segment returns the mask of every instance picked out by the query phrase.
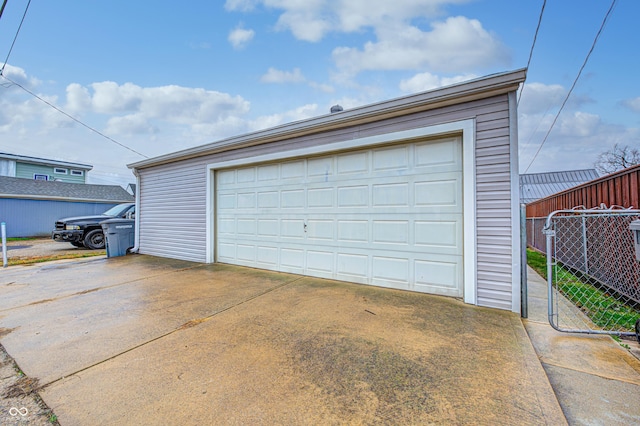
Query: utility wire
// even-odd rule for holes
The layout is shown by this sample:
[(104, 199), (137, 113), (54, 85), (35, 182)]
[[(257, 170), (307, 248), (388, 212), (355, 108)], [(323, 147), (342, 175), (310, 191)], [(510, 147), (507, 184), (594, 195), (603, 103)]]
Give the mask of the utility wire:
[(1, 7), (0, 8), (0, 18), (1, 18), (4, 11), (5, 7), (7, 3), (7, 0), (3, 0), (3, 3)]
[(4, 75), (0, 73), (0, 76), (14, 85), (20, 88), (37, 99), (74, 121), (84, 127), (91, 131), (116, 144), (140, 156), (146, 158), (150, 158), (145, 155), (139, 152), (134, 149), (127, 146), (104, 134), (96, 129), (84, 123), (78, 119), (72, 116), (53, 104), (44, 99), (33, 92), (24, 87), (18, 83), (10, 79)]
[(595, 47), (598, 40), (615, 5), (618, 0), (613, 0), (596, 35), (591, 47), (574, 81), (554, 119), (542, 142), (541, 143), (531, 161), (524, 171), (525, 175), (537, 157), (548, 138), (560, 114), (565, 106), (581, 75)]
[[(546, 0), (544, 0), (542, 6), (540, 13), (538, 23), (535, 32), (532, 44), (530, 51), (528, 60), (526, 68), (528, 70), (531, 62), (532, 56), (536, 42), (539, 31), (541, 24), (546, 4)], [(524, 89), (524, 81), (523, 83), (522, 90), (521, 90), (517, 100), (517, 104), (518, 106)]]
[[(19, 26), (17, 30), (8, 53), (0, 71), (0, 75), (3, 75), (3, 72), (7, 64), (10, 55), (16, 42), (18, 35), (26, 17), (27, 12), (29, 8), (31, 1), (32, 0), (29, 0), (26, 7)], [(3, 5), (3, 10), (4, 8), (4, 3)]]

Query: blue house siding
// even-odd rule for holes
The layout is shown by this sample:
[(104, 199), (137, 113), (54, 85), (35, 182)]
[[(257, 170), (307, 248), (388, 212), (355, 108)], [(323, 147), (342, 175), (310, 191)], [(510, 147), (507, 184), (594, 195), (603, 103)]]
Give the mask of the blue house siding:
[(56, 220), (65, 217), (99, 214), (120, 203), (82, 202), (71, 202), (51, 200), (38, 200), (7, 198), (0, 198), (0, 222), (6, 222), (7, 237), (21, 237), (44, 236), (50, 235)]

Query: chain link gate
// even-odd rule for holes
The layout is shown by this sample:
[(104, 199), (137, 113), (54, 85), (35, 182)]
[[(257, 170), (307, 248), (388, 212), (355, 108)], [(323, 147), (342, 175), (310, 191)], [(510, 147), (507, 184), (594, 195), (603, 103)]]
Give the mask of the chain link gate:
[(548, 315), (551, 326), (560, 331), (568, 332), (636, 336), (640, 342), (638, 330), (640, 322), (640, 262), (636, 257), (634, 234), (630, 227), (632, 221), (640, 219), (640, 210), (604, 209), (577, 209), (559, 210), (549, 214), (545, 224), (548, 292)]

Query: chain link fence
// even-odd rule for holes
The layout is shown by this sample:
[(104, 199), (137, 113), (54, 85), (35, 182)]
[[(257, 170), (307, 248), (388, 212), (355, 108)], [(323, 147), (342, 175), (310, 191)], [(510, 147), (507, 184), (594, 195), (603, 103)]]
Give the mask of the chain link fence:
[[(621, 335), (636, 335), (635, 327), (640, 315), (640, 262), (636, 257), (633, 232), (630, 228), (631, 221), (640, 220), (640, 210), (574, 210), (558, 210), (549, 215), (542, 232), (545, 236), (544, 242), (532, 240), (532, 247), (546, 252), (549, 289), (549, 322), (559, 331)], [(533, 227), (539, 227), (539, 222), (531, 221)], [(532, 236), (539, 229), (532, 229)]]

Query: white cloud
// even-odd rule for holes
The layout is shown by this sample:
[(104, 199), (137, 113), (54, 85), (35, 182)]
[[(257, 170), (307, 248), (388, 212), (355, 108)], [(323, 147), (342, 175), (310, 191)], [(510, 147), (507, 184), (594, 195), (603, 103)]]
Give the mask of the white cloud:
[(224, 8), (231, 11), (242, 11), (246, 12), (254, 9), (259, 2), (259, 0), (226, 0)]
[(559, 122), (559, 128), (551, 131), (558, 131), (563, 135), (567, 135), (573, 137), (585, 137), (594, 135), (601, 123), (601, 118), (597, 115), (578, 111), (571, 115), (561, 115)]
[(636, 112), (640, 113), (640, 97), (636, 97), (636, 98), (627, 99), (622, 102), (622, 105), (634, 112)]
[(429, 90), (444, 86), (446, 86), (477, 78), (477, 76), (473, 74), (462, 75), (450, 77), (441, 77), (427, 72), (417, 74), (410, 78), (405, 80), (401, 80), (399, 87), (404, 92), (411, 93), (415, 93)]
[(321, 91), (325, 93), (331, 93), (335, 92), (335, 90), (333, 86), (326, 84), (319, 83), (313, 82), (309, 82), (309, 86), (313, 88)]
[(290, 31), (297, 39), (313, 42), (317, 42), (330, 32), (356, 32), (368, 27), (374, 28), (390, 22), (406, 21), (415, 18), (430, 18), (439, 15), (445, 5), (466, 3), (471, 0), (397, 0), (393, 1), (385, 0), (227, 0), (225, 6), (226, 10), (247, 12), (254, 9), (260, 4), (267, 8), (283, 11), (276, 22), (276, 29)]
[(107, 130), (112, 135), (153, 134), (158, 131), (157, 125), (151, 124), (152, 120), (184, 126), (196, 126), (206, 123), (214, 123), (228, 116), (242, 116), (249, 111), (249, 103), (241, 97), (204, 89), (183, 87), (174, 85), (144, 88), (131, 83), (119, 84), (108, 81), (90, 84), (86, 87), (74, 83), (67, 86), (67, 109), (77, 114), (95, 113), (113, 116), (108, 119)]
[[(6, 79), (0, 77), (0, 84), (6, 85), (7, 88), (10, 88), (10, 83), (7, 79), (11, 80), (16, 83), (17, 83), (26, 88), (32, 89), (40, 85), (41, 81), (36, 78), (28, 76), (24, 69), (16, 66), (13, 66), (8, 63), (4, 66), (3, 75), (7, 77)], [(4, 65), (1, 63), (0, 62), (0, 69)]]
[(140, 114), (132, 114), (130, 115), (120, 116), (111, 118), (107, 121), (107, 125), (105, 130), (105, 134), (128, 136), (130, 137), (137, 134), (142, 134), (153, 135), (158, 132), (157, 128), (150, 124), (146, 118)]
[(433, 23), (431, 31), (426, 32), (414, 26), (390, 26), (377, 30), (378, 42), (367, 42), (362, 49), (339, 47), (334, 50), (332, 56), (340, 72), (353, 76), (362, 71), (375, 70), (428, 69), (441, 72), (457, 72), (492, 66), (496, 64), (508, 64), (509, 54), (506, 47), (497, 39), (483, 28), (479, 21), (459, 16), (449, 18), (445, 21)]
[(557, 108), (561, 105), (562, 101), (566, 95), (567, 91), (563, 86), (556, 84), (547, 85), (542, 83), (533, 82), (525, 84), (521, 94), (521, 101), (518, 106), (519, 112), (526, 114), (533, 114), (544, 113), (548, 111), (552, 108)]
[(292, 71), (283, 71), (270, 67), (265, 75), (261, 77), (260, 81), (266, 83), (298, 83), (303, 82), (306, 80), (299, 68), (296, 68)]
[(259, 117), (255, 120), (251, 120), (248, 124), (251, 131), (255, 131), (273, 127), (282, 124), (306, 119), (318, 115), (318, 104), (307, 104), (300, 107), (281, 113)]
[(255, 31), (250, 29), (245, 29), (240, 26), (230, 32), (228, 37), (228, 41), (230, 42), (234, 49), (238, 50), (242, 49), (253, 39), (255, 35)]

